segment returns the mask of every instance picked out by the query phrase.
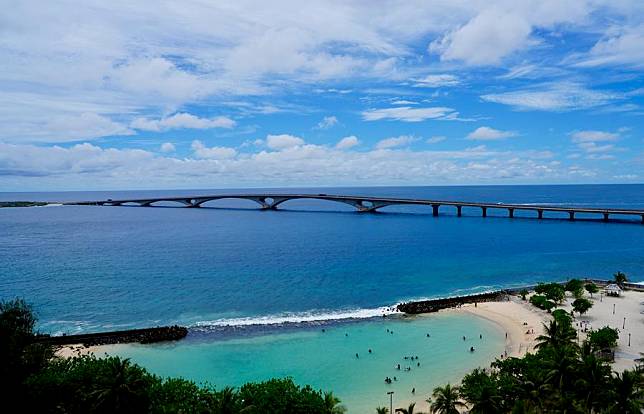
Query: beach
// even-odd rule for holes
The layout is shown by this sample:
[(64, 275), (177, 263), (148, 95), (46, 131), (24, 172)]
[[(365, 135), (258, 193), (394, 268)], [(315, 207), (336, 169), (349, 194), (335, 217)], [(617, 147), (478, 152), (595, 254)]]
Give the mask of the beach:
[[(373, 346), (375, 358), (393, 362), (397, 360), (403, 364), (403, 372), (392, 370), (388, 377), (398, 376), (397, 383), (385, 386), (380, 378), (361, 382), (362, 397), (358, 389), (348, 400), (350, 409), (357, 404), (360, 409), (365, 409), (373, 395), (385, 395), (387, 390), (395, 390), (395, 407), (405, 407), (411, 402), (417, 402), (417, 410), (428, 411), (426, 400), (434, 386), (450, 382), (456, 385), (466, 373), (479, 366), (487, 368), (495, 358), (518, 357), (534, 351), (537, 337), (543, 333), (543, 325), (551, 318), (550, 314), (533, 306), (519, 297), (509, 295), (502, 300), (463, 305), (436, 313), (410, 316), (329, 329), (325, 333), (308, 331), (304, 332), (244, 339), (237, 339), (211, 344), (191, 341), (153, 345), (126, 344), (84, 347), (78, 344), (59, 348), (57, 355), (67, 357), (92, 353), (98, 356), (106, 354), (129, 357), (161, 375), (180, 375), (200, 381), (207, 380), (214, 370), (225, 370), (223, 377), (234, 377), (236, 368), (226, 363), (226, 359), (235, 357), (242, 363), (250, 363), (248, 358), (273, 358), (272, 369), (261, 373), (255, 381), (274, 375), (287, 375), (298, 373), (299, 359), (311, 358), (306, 354), (319, 346), (322, 354), (326, 348), (336, 350), (337, 354), (315, 361), (307, 360), (307, 365), (319, 364), (316, 375), (321, 374), (339, 385), (341, 380), (335, 378), (328, 360), (347, 369), (359, 369), (367, 378), (392, 368), (389, 362), (368, 362), (373, 356), (365, 351), (368, 346)], [(580, 341), (586, 338), (583, 325), (587, 324), (594, 329), (609, 326), (620, 329), (620, 338), (612, 369), (619, 371), (633, 367), (644, 350), (644, 342), (641, 334), (644, 317), (641, 313), (644, 292), (626, 291), (619, 297), (608, 297), (598, 294), (591, 299), (594, 305), (587, 314), (576, 318), (580, 332)], [(422, 364), (432, 364), (430, 369), (413, 367), (414, 373), (404, 373), (404, 365), (414, 365), (400, 357), (404, 352), (418, 349)], [(202, 364), (198, 358), (213, 359), (212, 349), (219, 349), (220, 361), (201, 374), (191, 373), (191, 369)], [(427, 338), (429, 344), (433, 342), (439, 346), (428, 353), (426, 346), (412, 345), (426, 335), (424, 329), (434, 330), (436, 338)], [(437, 362), (450, 357), (452, 366), (458, 359), (458, 368), (451, 370)], [(306, 382), (315, 378), (308, 369), (303, 369), (298, 375)], [(397, 336), (368, 332), (394, 328)], [(476, 321), (482, 321), (485, 331), (483, 338), (479, 338), (479, 325)], [(352, 346), (361, 351), (360, 358), (349, 354)], [(377, 396), (371, 406), (384, 405), (384, 399)], [(442, 335), (440, 324), (451, 327), (448, 335)], [(567, 297), (563, 307), (570, 311), (572, 298)], [(348, 332), (352, 345), (347, 346), (344, 340)], [(473, 354), (467, 351), (471, 345), (477, 350)], [(274, 352), (274, 348), (284, 348), (283, 352)], [(184, 360), (179, 354), (192, 355)], [(411, 386), (417, 390), (415, 394), (410, 393)], [(338, 389), (337, 393), (342, 399), (343, 393)], [(628, 333), (632, 342), (628, 346)], [(222, 346), (230, 350), (222, 352)], [(462, 333), (466, 340), (459, 339)], [(362, 412), (354, 409), (349, 412)]]

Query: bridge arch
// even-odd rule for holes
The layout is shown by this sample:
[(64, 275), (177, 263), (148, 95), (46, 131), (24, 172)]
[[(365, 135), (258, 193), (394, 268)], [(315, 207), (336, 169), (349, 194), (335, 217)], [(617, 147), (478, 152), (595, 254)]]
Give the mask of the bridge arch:
[(256, 197), (250, 196), (247, 197), (243, 196), (220, 196), (215, 197), (210, 197), (198, 198), (194, 199), (193, 206), (196, 207), (200, 207), (204, 204), (209, 202), (227, 199), (240, 200), (245, 200), (252, 201), (260, 205), (261, 209), (266, 209), (270, 208), (270, 204), (266, 201), (271, 197), (264, 197), (260, 196)]

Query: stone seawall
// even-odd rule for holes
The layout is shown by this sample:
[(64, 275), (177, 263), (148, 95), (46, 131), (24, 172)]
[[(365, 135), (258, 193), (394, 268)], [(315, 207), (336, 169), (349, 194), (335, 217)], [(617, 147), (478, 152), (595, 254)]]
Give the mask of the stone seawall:
[(402, 312), (409, 314), (416, 314), (436, 312), (442, 309), (457, 307), (463, 304), (490, 301), (498, 301), (511, 292), (505, 290), (462, 296), (420, 301), (402, 303), (397, 306), (397, 309)]
[(43, 335), (36, 338), (37, 342), (55, 345), (59, 345), (82, 344), (88, 346), (138, 342), (144, 344), (166, 341), (172, 341), (182, 339), (187, 336), (188, 332), (187, 328), (175, 325), (169, 326), (139, 329), (94, 333), (71, 335), (53, 336)]

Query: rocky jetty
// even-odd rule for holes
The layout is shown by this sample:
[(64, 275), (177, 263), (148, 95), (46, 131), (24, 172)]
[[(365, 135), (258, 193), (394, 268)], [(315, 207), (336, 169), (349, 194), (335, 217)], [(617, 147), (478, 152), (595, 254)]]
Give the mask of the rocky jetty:
[(437, 312), (442, 309), (452, 308), (460, 306), (467, 303), (475, 303), (489, 301), (497, 301), (505, 296), (510, 292), (503, 290), (499, 291), (485, 293), (437, 299), (402, 303), (397, 306), (397, 309), (402, 312), (409, 314), (416, 314)]
[(85, 334), (53, 336), (45, 335), (37, 337), (37, 342), (46, 343), (53, 345), (59, 345), (82, 344), (86, 346), (90, 346), (125, 343), (140, 343), (145, 344), (158, 342), (179, 340), (187, 336), (189, 330), (185, 327), (175, 325), (171, 326), (127, 330)]

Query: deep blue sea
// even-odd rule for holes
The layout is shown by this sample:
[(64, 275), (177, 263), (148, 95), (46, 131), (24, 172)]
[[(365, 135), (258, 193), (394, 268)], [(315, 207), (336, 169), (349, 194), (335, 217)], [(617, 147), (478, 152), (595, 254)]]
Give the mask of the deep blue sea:
[[(278, 211), (259, 211), (251, 201), (222, 200), (205, 204), (205, 208), (62, 206), (0, 209), (0, 298), (24, 297), (34, 304), (40, 319), (40, 329), (51, 333), (89, 331), (176, 323), (204, 327), (380, 315), (381, 308), (414, 298), (434, 297), (572, 277), (609, 277), (619, 269), (636, 281), (644, 280), (644, 226), (635, 222), (568, 221), (564, 219), (540, 220), (522, 217), (504, 218), (506, 211), (490, 212), (487, 218), (480, 217), (480, 209), (464, 209), (464, 217), (456, 217), (454, 208), (442, 207), (440, 217), (432, 217), (430, 207), (388, 207), (375, 214), (356, 213), (348, 206), (320, 200), (300, 200), (284, 203)], [(0, 193), (0, 200), (85, 200), (267, 191), (365, 195), (454, 200), (632, 208), (644, 208), (644, 185), (399, 187), (242, 190), (119, 191), (47, 193)]]

